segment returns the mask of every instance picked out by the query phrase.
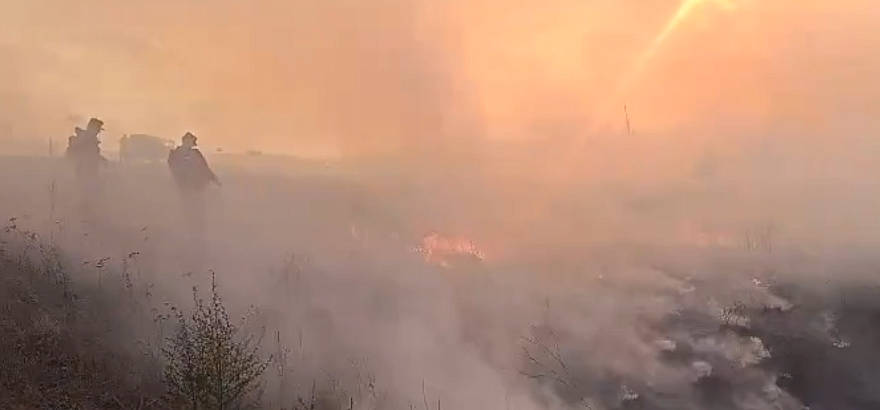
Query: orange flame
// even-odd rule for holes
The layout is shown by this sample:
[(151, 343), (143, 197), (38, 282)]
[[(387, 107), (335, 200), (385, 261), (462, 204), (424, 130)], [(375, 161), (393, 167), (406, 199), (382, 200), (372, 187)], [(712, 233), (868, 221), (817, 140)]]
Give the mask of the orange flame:
[(451, 267), (451, 263), (450, 259), (463, 256), (471, 257), (481, 262), (486, 261), (486, 255), (473, 241), (465, 237), (445, 237), (436, 232), (432, 232), (422, 238), (421, 244), (414, 247), (414, 250), (422, 254), (426, 262), (438, 265), (447, 268)]

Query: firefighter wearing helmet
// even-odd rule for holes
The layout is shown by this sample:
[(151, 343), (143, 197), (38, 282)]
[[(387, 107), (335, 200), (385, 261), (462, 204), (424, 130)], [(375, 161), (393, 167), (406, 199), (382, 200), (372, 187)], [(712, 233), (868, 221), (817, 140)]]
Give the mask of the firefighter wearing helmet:
[(219, 185), (219, 181), (216, 175), (211, 169), (202, 153), (197, 147), (197, 138), (192, 132), (188, 132), (181, 138), (182, 144), (171, 151), (168, 158), (168, 164), (175, 181), (180, 189), (185, 192), (195, 193), (203, 191), (207, 186), (213, 183)]
[(71, 162), (80, 193), (80, 204), (84, 219), (90, 219), (93, 205), (101, 191), (100, 170), (102, 166), (108, 165), (109, 161), (102, 155), (98, 136), (103, 129), (104, 122), (97, 118), (91, 118), (84, 129), (75, 126), (74, 135), (69, 136), (65, 156)]
[(104, 122), (97, 118), (91, 118), (88, 123), (85, 130), (79, 127), (74, 128), (75, 133), (68, 138), (68, 145), (65, 153), (66, 157), (74, 163), (77, 175), (83, 177), (94, 177), (101, 164), (108, 162), (107, 159), (101, 155), (100, 141), (98, 138), (99, 133), (104, 130), (103, 126)]
[(212, 184), (221, 185), (216, 175), (211, 169), (202, 153), (197, 147), (197, 138), (192, 132), (187, 132), (181, 139), (182, 144), (170, 151), (167, 162), (180, 193), (184, 208), (184, 213), (191, 233), (195, 234), (199, 242), (203, 241), (203, 236), (206, 225), (206, 199), (204, 195), (205, 189)]

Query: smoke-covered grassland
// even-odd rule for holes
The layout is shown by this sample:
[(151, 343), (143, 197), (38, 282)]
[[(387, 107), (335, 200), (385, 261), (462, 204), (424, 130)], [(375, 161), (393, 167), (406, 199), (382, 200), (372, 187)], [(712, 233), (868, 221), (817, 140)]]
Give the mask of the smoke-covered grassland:
[[(679, 5), (672, 1), (501, 1), (148, 2), (25, 2), (0, 1), (7, 19), (0, 27), (0, 48), (6, 57), (0, 82), (0, 148), (11, 154), (0, 158), (0, 216), (15, 228), (4, 232), (4, 339), (19, 347), (49, 340), (36, 367), (11, 347), (0, 372), (0, 387), (27, 406), (53, 394), (69, 401), (51, 408), (148, 408), (161, 393), (159, 348), (174, 329), (171, 306), (190, 309), (193, 285), (205, 294), (212, 270), (232, 319), (247, 316), (242, 331), (259, 339), (262, 358), (272, 358), (264, 376), (262, 407), (291, 408), (299, 398), (332, 408), (568, 409), (870, 409), (878, 407), (878, 261), (880, 186), (877, 181), (878, 9), (871, 1), (705, 2), (677, 27), (625, 90), (620, 86)], [(108, 122), (103, 146), (111, 151), (122, 132), (151, 132), (171, 137), (193, 129), (224, 185), (210, 192), (208, 240), (203, 248), (192, 242), (166, 166), (114, 163), (102, 173), (103, 191), (94, 200), (99, 217), (82, 223), (70, 170), (57, 155), (68, 132), (94, 114)], [(446, 238), (467, 237), (485, 255), (484, 260), (428, 261), (417, 249), (433, 231)], [(233, 160), (213, 151), (217, 147), (334, 156), (334, 160), (266, 172), (266, 156)], [(29, 282), (30, 274), (60, 271), (66, 281)], [(40, 379), (40, 368), (76, 369), (59, 377)], [(632, 132), (626, 132), (622, 102), (626, 101)], [(30, 390), (10, 383), (39, 380)], [(63, 320), (72, 310), (86, 319)], [(45, 157), (50, 137), (56, 157)]]

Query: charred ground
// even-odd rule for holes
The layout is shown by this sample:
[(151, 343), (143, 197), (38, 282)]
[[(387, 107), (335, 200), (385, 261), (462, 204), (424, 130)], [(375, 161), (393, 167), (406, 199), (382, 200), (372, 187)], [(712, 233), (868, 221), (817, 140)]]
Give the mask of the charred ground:
[[(438, 189), (434, 197), (387, 182), (372, 184), (323, 176), (306, 177), (258, 176), (226, 171), (229, 189), (216, 231), (221, 288), (238, 314), (255, 304), (257, 323), (248, 333), (265, 341), (265, 357), (301, 357), (290, 365), (276, 362), (266, 371), (267, 409), (298, 403), (296, 397), (322, 397), (329, 407), (390, 408), (415, 400), (456, 408), (483, 408), (481, 398), (503, 403), (505, 391), (455, 399), (455, 384), (437, 375), (463, 372), (450, 364), (475, 363), (497, 372), (508, 392), (521, 392), (535, 408), (676, 409), (880, 409), (876, 385), (880, 379), (880, 293), (873, 278), (880, 262), (862, 247), (826, 249), (758, 246), (751, 239), (735, 244), (658, 245), (639, 242), (576, 243), (542, 232), (506, 252), (490, 252), (486, 260), (435, 266), (410, 249), (425, 226), (456, 228), (469, 225), (460, 208), (481, 204), (452, 201), (477, 197), (474, 186)], [(2, 354), (0, 408), (158, 408), (165, 392), (159, 346), (173, 326), (156, 325), (165, 301), (187, 302), (191, 286), (205, 287), (204, 279), (177, 273), (178, 244), (162, 172), (148, 168), (120, 169), (108, 177), (118, 205), (107, 213), (109, 225), (84, 237), (62, 223), (44, 224), (42, 215), (53, 211), (48, 188), (59, 174), (39, 160), (18, 159), (2, 183), (14, 197), (3, 205), (6, 216), (27, 209), (34, 232), (20, 230), (4, 240), (4, 259), (0, 262)], [(675, 217), (675, 203), (695, 198), (667, 198), (657, 195), (634, 211), (643, 219)], [(418, 381), (422, 371), (434, 373), (425, 397), (415, 382), (415, 399), (391, 381), (395, 376)], [(455, 347), (413, 341), (399, 332), (417, 324)], [(410, 366), (407, 349), (423, 349), (442, 358), (426, 367)], [(519, 294), (538, 300), (554, 298), (547, 318), (518, 308), (531, 301)], [(376, 374), (352, 376), (350, 362), (359, 355), (369, 356)], [(291, 249), (297, 256), (287, 272), (276, 269)], [(54, 211), (62, 220), (68, 198), (60, 194)], [(602, 226), (598, 219), (572, 221), (571, 227)], [(616, 205), (625, 210), (633, 198), (618, 194)], [(602, 214), (611, 204), (593, 202), (591, 209)], [(453, 311), (449, 326), (430, 323), (445, 316)], [(495, 225), (488, 223), (472, 228), (475, 233)], [(136, 188), (123, 182), (138, 179)]]

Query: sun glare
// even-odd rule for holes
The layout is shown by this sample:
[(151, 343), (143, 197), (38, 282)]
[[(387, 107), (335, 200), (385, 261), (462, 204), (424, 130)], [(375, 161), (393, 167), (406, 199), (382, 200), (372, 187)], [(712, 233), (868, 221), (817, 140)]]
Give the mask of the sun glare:
[(654, 38), (650, 44), (623, 78), (617, 90), (613, 95), (613, 100), (603, 105), (593, 126), (595, 131), (607, 125), (607, 121), (611, 113), (619, 108), (636, 79), (640, 76), (670, 37), (674, 33), (701, 7), (709, 5), (715, 5), (726, 11), (734, 11), (737, 6), (736, 0), (683, 0), (675, 12), (662, 29)]
[[(626, 104), (627, 95), (635, 82), (643, 73), (673, 34), (677, 31), (700, 10), (709, 6), (719, 8), (726, 12), (731, 12), (737, 9), (740, 0), (683, 0), (663, 27), (626, 73), (609, 100), (597, 107), (587, 131), (581, 138), (582, 142), (609, 126), (609, 120)], [(564, 168), (555, 171), (570, 172), (572, 164), (578, 163), (575, 159), (579, 150), (577, 146), (569, 151), (568, 160), (559, 161), (558, 165)]]
[(671, 35), (701, 7), (711, 3), (716, 5), (727, 11), (732, 11), (736, 8), (736, 4), (734, 0), (684, 0), (659, 34), (654, 39), (646, 50), (637, 61), (635, 65), (624, 80), (621, 87), (620, 94), (626, 93), (633, 82), (654, 57)]

